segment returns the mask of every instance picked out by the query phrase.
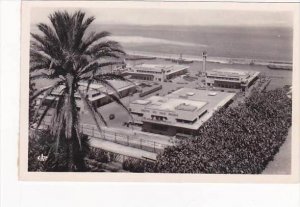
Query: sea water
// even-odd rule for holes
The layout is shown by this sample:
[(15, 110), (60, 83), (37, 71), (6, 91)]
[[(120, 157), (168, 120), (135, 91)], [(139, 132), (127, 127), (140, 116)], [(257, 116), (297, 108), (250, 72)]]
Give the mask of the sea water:
[(187, 56), (201, 56), (203, 51), (207, 51), (208, 56), (215, 57), (258, 59), (272, 60), (277, 61), (292, 61), (293, 35), (293, 29), (289, 27), (253, 27), (247, 26), (243, 27), (215, 26), (155, 26), (121, 25), (102, 25), (97, 28), (97, 25), (92, 28), (110, 31), (112, 33), (113, 39), (119, 41), (123, 46), (125, 50), (149, 52), (158, 53), (171, 54)]
[[(126, 51), (130, 52), (134, 51), (138, 54), (146, 54), (161, 57), (177, 58), (182, 54), (183, 59), (189, 59), (202, 60), (201, 56), (203, 51), (207, 51), (208, 55), (208, 59), (213, 57), (236, 58), (240, 58), (260, 60), (275, 61), (292, 62), (293, 56), (293, 29), (288, 27), (245, 27), (201, 26), (162, 26), (114, 25), (103, 25), (99, 28), (112, 32), (113, 40), (119, 41)], [(245, 70), (258, 71), (272, 78), (272, 80), (268, 88), (272, 89), (292, 84), (292, 71), (276, 70), (272, 70), (265, 66), (234, 64), (207, 63), (207, 70), (218, 68), (231, 68)], [(202, 70), (202, 63), (197, 61), (189, 65), (192, 73)]]

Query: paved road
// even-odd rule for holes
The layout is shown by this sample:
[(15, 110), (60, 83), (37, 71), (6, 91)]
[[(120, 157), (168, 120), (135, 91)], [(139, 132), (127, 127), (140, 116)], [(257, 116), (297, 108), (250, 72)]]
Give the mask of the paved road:
[(131, 157), (141, 159), (147, 159), (156, 160), (156, 158), (157, 154), (143, 150), (135, 148), (129, 147), (111, 142), (95, 138), (91, 138), (90, 141), (91, 146), (98, 148), (100, 148), (104, 150), (120, 154)]
[[(132, 148), (143, 150), (148, 152), (159, 153), (163, 152), (164, 148), (171, 146), (175, 144), (171, 137), (149, 133), (142, 132), (137, 130), (113, 128), (102, 127), (100, 132), (95, 125), (83, 124), (80, 127), (80, 131), (87, 135), (93, 139), (97, 139), (110, 142)], [(51, 122), (44, 122), (42, 127), (45, 127), (45, 125), (49, 125)], [(122, 154), (120, 151), (116, 153)]]
[(97, 128), (92, 125), (84, 125), (81, 129), (81, 131), (85, 134), (90, 136), (90, 137), (112, 142), (126, 146), (156, 153), (159, 153), (163, 151), (165, 147), (174, 145), (175, 144), (170, 141), (170, 137), (158, 135), (149, 135), (143, 132), (138, 131), (109, 128), (102, 127), (102, 131), (100, 133), (97, 129)]
[(273, 161), (271, 161), (263, 172), (262, 174), (283, 174), (281, 175), (290, 174), (291, 172), (291, 130), (292, 132), (291, 127), (285, 142), (283, 144), (280, 148), (278, 153), (275, 156)]

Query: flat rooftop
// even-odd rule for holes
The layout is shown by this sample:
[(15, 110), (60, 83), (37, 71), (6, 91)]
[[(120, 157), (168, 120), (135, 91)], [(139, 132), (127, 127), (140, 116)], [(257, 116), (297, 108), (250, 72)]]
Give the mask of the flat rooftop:
[(168, 97), (152, 96), (145, 100), (137, 100), (131, 103), (136, 104), (145, 105), (147, 109), (151, 109), (156, 110), (168, 112), (181, 111), (194, 111), (198, 109), (200, 109), (207, 103), (202, 101), (187, 100), (180, 98), (172, 97)]
[[(120, 92), (120, 91), (131, 88), (136, 86), (137, 85), (131, 82), (118, 80), (108, 80), (106, 81), (112, 85), (112, 87), (111, 87), (98, 83), (100, 84), (90, 84), (90, 90), (88, 91), (88, 95), (92, 95), (92, 94), (101, 92), (102, 91), (108, 93), (115, 93), (115, 91), (111, 88), (113, 87), (116, 90)], [(50, 94), (55, 95), (60, 95), (61, 91), (66, 87), (62, 85), (58, 87)], [(79, 85), (79, 90), (84, 91), (86, 90), (88, 83), (86, 82), (80, 82)], [(104, 94), (102, 94), (95, 97), (89, 97), (89, 100), (92, 101), (107, 96)], [(81, 96), (77, 93), (75, 93), (76, 98)], [(53, 99), (54, 97), (49, 96), (47, 99)], [(41, 97), (44, 95), (40, 95)]]
[(155, 72), (161, 72), (163, 70), (167, 73), (165, 74), (171, 73), (182, 70), (189, 68), (189, 66), (184, 65), (166, 64), (139, 64), (134, 66), (135, 70), (143, 70), (143, 69)]
[[(131, 82), (118, 80), (107, 80), (107, 82), (111, 84), (115, 89), (120, 90), (126, 88), (130, 86), (134, 86), (136, 85)], [(108, 88), (110, 88), (104, 85), (99, 83), (100, 84), (90, 84), (90, 88), (93, 89), (97, 90), (101, 89), (100, 90)], [(86, 88), (88, 84), (87, 82), (80, 82), (79, 84), (81, 88), (86, 89)]]
[(210, 75), (219, 75), (230, 76), (245, 77), (254, 75), (254, 74), (258, 72), (256, 71), (247, 71), (235, 69), (229, 68), (224, 68), (220, 69), (214, 69), (206, 72)]
[[(176, 122), (172, 123), (156, 122), (157, 123), (191, 129), (197, 130), (200, 126), (212, 116), (215, 111), (222, 107), (232, 99), (237, 94), (235, 93), (216, 91), (201, 90), (190, 88), (181, 88), (163, 97), (157, 96), (153, 96), (144, 100), (137, 100), (132, 103), (131, 108), (134, 108), (134, 104), (140, 105), (145, 109), (149, 109), (153, 112), (153, 111), (164, 112), (173, 112), (179, 114), (181, 116), (191, 116), (191, 114), (197, 116), (197, 114), (207, 111), (204, 115), (199, 118), (194, 124), (184, 123), (180, 123)], [(189, 117), (192, 119), (194, 117)]]

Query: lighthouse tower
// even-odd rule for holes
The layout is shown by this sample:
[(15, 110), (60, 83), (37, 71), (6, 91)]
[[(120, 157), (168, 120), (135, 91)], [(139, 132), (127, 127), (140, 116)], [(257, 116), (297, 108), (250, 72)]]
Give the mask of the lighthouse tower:
[(202, 75), (205, 76), (206, 72), (206, 65), (207, 53), (205, 50), (202, 54), (203, 60)]

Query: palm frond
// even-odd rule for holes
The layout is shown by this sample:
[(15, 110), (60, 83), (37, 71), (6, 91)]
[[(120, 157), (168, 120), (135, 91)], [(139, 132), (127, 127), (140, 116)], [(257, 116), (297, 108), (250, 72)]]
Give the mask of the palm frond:
[(114, 87), (108, 80), (104, 79), (93, 79), (95, 80), (99, 83), (108, 88), (116, 94), (119, 99), (121, 96), (117, 88)]
[(48, 69), (47, 65), (43, 64), (32, 64), (31, 62), (30, 66), (30, 70), (29, 68), (30, 72), (41, 71), (39, 70), (43, 71)]
[(117, 52), (113, 51), (99, 51), (95, 54), (94, 54), (93, 58), (96, 60), (101, 59), (99, 58), (115, 59), (119, 59), (121, 57)]
[(50, 74), (51, 75), (44, 73), (40, 73), (42, 74), (37, 74), (30, 77), (31, 80), (34, 81), (32, 80), (43, 79), (53, 79), (57, 77), (54, 77), (54, 76)]
[(43, 46), (47, 47), (45, 52), (47, 51), (48, 54), (57, 58), (58, 57), (62, 55), (62, 51), (60, 45), (61, 44), (57, 36), (51, 27), (45, 24), (41, 23), (39, 25), (38, 23), (38, 28), (44, 35), (43, 39), (47, 42), (47, 45), (42, 44), (44, 45)]
[(101, 74), (94, 77), (95, 82), (102, 84), (107, 87), (111, 89), (113, 91), (120, 97), (120, 95), (118, 91), (109, 81), (110, 80), (115, 80), (127, 82), (132, 84), (133, 85), (137, 85), (134, 82), (128, 79), (123, 77), (123, 76), (111, 73), (104, 73), (106, 74)]
[(41, 51), (45, 53), (49, 56), (57, 59), (61, 56), (62, 56), (62, 52), (57, 44), (59, 44), (54, 40), (50, 39), (46, 36), (45, 35), (43, 36), (37, 34), (31, 33), (31, 36), (33, 40), (31, 42), (30, 48), (35, 51), (41, 52)]
[(92, 46), (84, 52), (86, 53), (84, 54), (92, 55), (100, 51), (110, 51), (117, 52), (122, 54), (126, 54), (125, 53), (122, 49), (121, 51), (121, 47), (119, 43), (115, 41), (108, 41), (110, 40), (104, 42), (100, 42)]
[(48, 104), (39, 118), (36, 128), (37, 130), (38, 128), (44, 119), (47, 113), (50, 109), (50, 107), (51, 109), (54, 103), (55, 103), (55, 99), (51, 101), (49, 105)]
[(70, 34), (71, 33), (67, 31), (72, 31), (70, 27), (70, 17), (66, 11), (65, 12), (61, 12), (57, 11), (50, 15), (49, 14), (49, 18), (54, 28), (56, 35), (57, 33), (58, 38), (61, 43), (61, 47), (64, 48), (69, 48), (69, 43), (68, 34)]
[(108, 93), (103, 91), (101, 91), (97, 89), (94, 89), (104, 94), (108, 97), (114, 102), (115, 102), (120, 106), (127, 112), (130, 117), (130, 119), (133, 121), (134, 120), (130, 112), (127, 107), (123, 104), (121, 100), (113, 94)]
[(105, 126), (107, 126), (107, 122), (106, 121), (102, 115), (98, 110), (96, 106), (92, 105), (93, 108), (95, 112), (98, 116), (99, 118)]
[(93, 83), (96, 83), (101, 84), (113, 91), (118, 97), (119, 98), (121, 97), (119, 92), (118, 91), (109, 81), (110, 80), (117, 80), (131, 83), (131, 84), (135, 85), (135, 83), (130, 80), (123, 77), (124, 76), (117, 75), (113, 73), (104, 73), (106, 74), (95, 75), (97, 76), (92, 76), (89, 78), (84, 78), (80, 80), (86, 81), (86, 80), (88, 81), (88, 85), (86, 89), (86, 94), (88, 90), (89, 92), (89, 85)]
[(110, 33), (105, 31), (98, 33), (93, 32), (91, 33), (90, 34), (86, 39), (82, 41), (80, 48), (80, 52), (84, 53), (90, 46), (101, 39), (105, 37), (110, 36)]
[(31, 97), (30, 96), (30, 101), (32, 101), (38, 97), (38, 96), (47, 91), (52, 89), (52, 90), (57, 87), (63, 83), (62, 81), (59, 81), (54, 84), (50, 86), (43, 88), (37, 92)]
[(81, 136), (80, 135), (78, 127), (75, 127), (76, 134), (77, 140), (78, 138), (79, 149), (82, 150)]
[(77, 50), (81, 53), (80, 50), (81, 49), (80, 46), (82, 43), (83, 36), (85, 32), (89, 25), (93, 22), (95, 18), (94, 17), (90, 17), (88, 18), (83, 22), (82, 22), (84, 18), (85, 14), (79, 11), (80, 12), (77, 12), (75, 23), (75, 36), (73, 42), (73, 49), (74, 51)]
[[(53, 87), (51, 88), (44, 93), (44, 96), (41, 100), (40, 98), (40, 102), (38, 106), (35, 110), (34, 116), (33, 119), (33, 123), (35, 123), (38, 115), (39, 115), (40, 110), (44, 104), (45, 101), (55, 88), (56, 87)], [(55, 101), (55, 98), (52, 100)]]
[(95, 123), (99, 132), (102, 132), (101, 128), (95, 115), (95, 112), (92, 106), (89, 101), (84, 94), (80, 91), (78, 91), (81, 97), (81, 99), (87, 107), (87, 108)]
[(47, 67), (51, 69), (50, 65), (59, 62), (54, 58), (53, 57), (53, 56), (48, 54), (44, 51), (39, 51), (31, 49), (30, 53), (31, 63), (33, 62), (38, 63), (43, 63), (47, 65)]
[(45, 46), (49, 46), (49, 44), (46, 39), (42, 37), (43, 36), (37, 34), (31, 33), (31, 37), (37, 42), (32, 42), (35, 43), (31, 46), (34, 46), (39, 47), (37, 46), (41, 47), (37, 49), (42, 50)]
[(98, 61), (100, 60), (96, 60), (89, 63), (89, 64), (84, 67), (79, 71), (78, 75), (81, 79), (86, 78), (90, 78), (90, 74), (89, 73), (95, 70), (98, 70), (94, 73), (97, 74), (98, 71), (104, 67), (119, 64), (122, 62), (118, 61), (102, 62)]
[(35, 49), (33, 46), (30, 50), (30, 62), (36, 63), (40, 63), (41, 65), (41, 63), (50, 64), (53, 59), (52, 57), (47, 54), (42, 50)]
[(95, 76), (94, 78), (97, 80), (98, 79), (112, 80), (116, 80), (132, 83), (134, 85), (136, 84), (132, 81), (126, 78), (121, 75), (120, 75), (113, 73), (103, 73), (105, 74), (100, 74)]
[(52, 135), (56, 135), (61, 132), (59, 132), (59, 131), (63, 125), (63, 115), (64, 113), (62, 112), (64, 104), (65, 96), (65, 90), (66, 89), (62, 90), (60, 95), (58, 99), (56, 104), (54, 113), (51, 120), (51, 126), (52, 124), (51, 133)]

